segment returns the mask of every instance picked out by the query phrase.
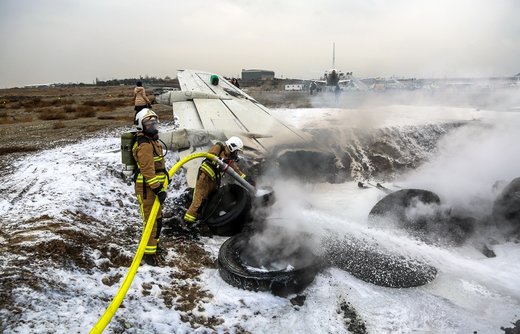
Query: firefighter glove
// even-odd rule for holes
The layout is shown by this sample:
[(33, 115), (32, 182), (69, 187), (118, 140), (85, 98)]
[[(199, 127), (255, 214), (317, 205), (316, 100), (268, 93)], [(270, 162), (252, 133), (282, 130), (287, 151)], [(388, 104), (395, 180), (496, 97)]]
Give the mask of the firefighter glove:
[(163, 204), (167, 196), (166, 192), (164, 191), (162, 187), (158, 187), (152, 190), (156, 195), (161, 205), (162, 204)]

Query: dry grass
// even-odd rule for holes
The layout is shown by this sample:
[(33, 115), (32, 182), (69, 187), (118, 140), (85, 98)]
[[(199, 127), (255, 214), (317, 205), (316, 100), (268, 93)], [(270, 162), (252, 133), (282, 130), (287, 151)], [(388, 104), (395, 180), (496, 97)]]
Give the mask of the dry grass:
[(10, 110), (22, 109), (30, 110), (53, 107), (61, 107), (68, 113), (79, 111), (85, 114), (85, 107), (95, 107), (96, 111), (111, 111), (121, 107), (130, 106), (131, 104), (131, 95), (123, 93), (105, 95), (91, 99), (83, 100), (78, 97), (79, 102), (74, 98), (51, 97), (41, 96), (32, 96), (12, 95), (0, 96), (0, 108), (3, 109), (12, 109)]
[(101, 115), (97, 117), (98, 119), (103, 120), (111, 120), (118, 119), (114, 116), (110, 115)]
[[(41, 95), (37, 96), (11, 95), (0, 96), (0, 105), (2, 109), (2, 113), (0, 113), (0, 124), (12, 124), (20, 122), (31, 122), (33, 117), (29, 114), (38, 113), (38, 119), (46, 121), (61, 120), (84, 118), (92, 118), (96, 117), (97, 112), (113, 112), (120, 108), (131, 107), (131, 100), (128, 96), (131, 92), (125, 93), (121, 92), (105, 94), (102, 90), (86, 99), (83, 95), (89, 94), (82, 94), (75, 97), (50, 97), (43, 94), (51, 90), (47, 88), (39, 91)], [(102, 120), (112, 120), (117, 118), (113, 115), (107, 115), (99, 118)], [(16, 117), (11, 115), (18, 111), (21, 111), (30, 115), (20, 116)], [(67, 91), (67, 89), (60, 88), (59, 91)], [(107, 87), (107, 91), (114, 88)], [(74, 88), (70, 88), (69, 90), (74, 90)], [(19, 89), (17, 92), (22, 93)]]
[(33, 117), (29, 115), (25, 116), (23, 116), (17, 117), (15, 118), (16, 122), (24, 123), (28, 122), (32, 122), (33, 121)]
[(34, 108), (57, 107), (67, 105), (72, 105), (76, 103), (76, 101), (69, 99), (59, 97), (57, 98), (43, 98), (39, 96), (32, 97), (24, 96), (5, 96), (0, 99), (0, 104), (4, 108), (15, 109), (30, 108)]
[(59, 109), (44, 109), (40, 111), (40, 115), (38, 117), (39, 119), (44, 120), (62, 120), (67, 118), (66, 114), (63, 110)]
[(94, 109), (94, 108), (87, 106), (79, 106), (76, 111), (74, 115), (78, 118), (83, 118), (94, 117), (96, 116), (96, 112)]
[[(65, 141), (70, 142), (93, 136), (99, 131), (119, 127), (127, 127), (132, 125), (134, 112), (132, 102), (133, 90), (133, 86), (77, 87), (49, 87), (0, 89), (0, 147), (0, 156), (8, 156), (12, 154), (30, 152), (50, 148)], [(154, 110), (159, 116), (161, 120), (167, 121), (173, 119), (172, 108), (167, 106), (155, 105)], [(3, 165), (8, 163), (9, 159), (1, 158), (0, 163), (0, 170)], [(23, 126), (13, 126), (23, 122)], [(153, 100), (153, 95), (148, 97)]]
[(37, 151), (42, 148), (35, 146), (23, 146), (13, 145), (15, 146), (4, 147), (0, 147), (0, 156), (9, 154), (14, 153), (33, 152)]
[(116, 99), (112, 100), (97, 100), (87, 101), (83, 102), (83, 105), (95, 107), (104, 107), (112, 109), (115, 109), (119, 107), (125, 106), (129, 104), (129, 100), (127, 99)]
[(61, 129), (66, 127), (66, 126), (63, 122), (59, 121), (55, 123), (54, 123), (52, 127), (52, 128), (56, 130), (57, 129)]
[(101, 115), (97, 117), (98, 119), (103, 120), (111, 120), (122, 121), (131, 124), (133, 124), (133, 120), (134, 120), (133, 116), (133, 112), (132, 114), (129, 113), (125, 115)]
[(12, 116), (8, 115), (7, 111), (4, 111), (0, 112), (0, 124), (9, 124), (24, 123), (31, 122), (34, 118), (30, 115), (20, 115)]

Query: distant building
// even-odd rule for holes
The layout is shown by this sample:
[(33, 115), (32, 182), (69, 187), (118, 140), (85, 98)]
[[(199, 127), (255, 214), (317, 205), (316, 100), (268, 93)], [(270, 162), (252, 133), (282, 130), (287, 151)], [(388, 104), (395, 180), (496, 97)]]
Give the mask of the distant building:
[(303, 89), (303, 84), (286, 84), (285, 87), (285, 91), (302, 91)]
[(54, 87), (57, 85), (53, 83), (46, 83), (44, 84), (35, 84), (25, 85), (24, 88), (33, 88), (50, 87)]
[(245, 70), (247, 69), (242, 69), (242, 80), (244, 81), (265, 80), (270, 80), (274, 79), (274, 75), (275, 75), (274, 71), (262, 70), (257, 69), (253, 69)]

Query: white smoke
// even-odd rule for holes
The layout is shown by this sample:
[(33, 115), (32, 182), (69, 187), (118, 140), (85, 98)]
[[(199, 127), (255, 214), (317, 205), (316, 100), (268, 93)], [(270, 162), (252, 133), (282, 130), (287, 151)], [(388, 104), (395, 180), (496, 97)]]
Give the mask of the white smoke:
[[(461, 213), (463, 217), (470, 216), (481, 220), (491, 213), (493, 202), (501, 189), (512, 179), (520, 176), (520, 134), (517, 130), (520, 125), (520, 119), (515, 112), (507, 111), (520, 101), (518, 90), (507, 89), (481, 96), (472, 91), (459, 96), (451, 92), (391, 92), (380, 94), (370, 92), (361, 94), (353, 93), (344, 94), (341, 102), (348, 106), (344, 109), (313, 109), (311, 114), (306, 110), (283, 110), (282, 117), (294, 126), (307, 130), (318, 129), (328, 129), (331, 134), (338, 135), (337, 141), (327, 137), (327, 141), (345, 145), (345, 130), (355, 128), (370, 131), (386, 127), (415, 126), (420, 131), (420, 125), (449, 122), (460, 122), (463, 126), (451, 128), (440, 141), (431, 143), (436, 147), (430, 160), (414, 171), (386, 185), (391, 188), (415, 188), (429, 190), (440, 196), (441, 206), (432, 212), (430, 207), (416, 207), (417, 212), (408, 212), (409, 214), (434, 215), (437, 211)], [(289, 179), (276, 174), (271, 174), (267, 177), (275, 191), (276, 204), (268, 210), (266, 223), (284, 227), (288, 230), (306, 231), (321, 237), (330, 231), (362, 237), (367, 234), (367, 216), (371, 208), (384, 194), (377, 192), (360, 191), (360, 201), (354, 203), (341, 201), (342, 194), (334, 193), (339, 187), (351, 192), (352, 185), (309, 184), (303, 180)], [(369, 231), (370, 236), (383, 239), (389, 237)], [(278, 242), (274, 234), (266, 236), (267, 242)], [(325, 104), (323, 95), (314, 97), (314, 101)], [(487, 106), (486, 110), (480, 109), (479, 106)], [(356, 198), (349, 193), (349, 198)]]
[(409, 175), (405, 179), (400, 185), (404, 187), (413, 187), (431, 190), (437, 193), (445, 203), (481, 214), (489, 211), (493, 201), (501, 187), (496, 188), (497, 184), (503, 186), (513, 179), (520, 176), (520, 133), (518, 129), (520, 125), (520, 119), (515, 113), (504, 112), (496, 114), (496, 118), (484, 120), (458, 129), (444, 137), (438, 144), (438, 153), (434, 159)]

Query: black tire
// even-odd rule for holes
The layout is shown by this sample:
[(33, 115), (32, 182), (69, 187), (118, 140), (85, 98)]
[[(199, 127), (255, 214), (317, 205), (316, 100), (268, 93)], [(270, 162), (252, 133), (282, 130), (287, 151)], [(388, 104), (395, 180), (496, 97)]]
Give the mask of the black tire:
[(385, 287), (400, 288), (407, 288), (419, 286), (429, 283), (436, 277), (437, 272), (436, 268), (420, 261), (389, 253), (382, 250), (376, 245), (362, 239), (329, 237), (324, 240), (325, 255), (328, 260), (330, 265), (335, 266), (348, 272), (354, 276), (366, 282)]
[(245, 224), (249, 219), (249, 215), (251, 207), (251, 198), (246, 189), (236, 184), (226, 184), (218, 189), (218, 191), (209, 198), (203, 209), (202, 215), (203, 220), (214, 234), (224, 236), (230, 236), (240, 232)]
[(435, 217), (421, 217), (411, 218), (406, 216), (406, 210), (418, 201), (427, 204), (440, 204), (440, 199), (438, 195), (430, 191), (418, 189), (403, 189), (389, 194), (380, 200), (371, 210), (369, 214), (369, 222), (374, 225), (378, 225), (382, 218), (393, 220), (399, 227), (409, 230), (422, 230), (429, 221), (426, 221)]
[[(260, 252), (252, 241), (253, 233), (241, 233), (226, 240), (219, 250), (218, 262), (220, 275), (224, 281), (235, 287), (247, 290), (258, 291), (269, 291), (275, 295), (282, 296), (300, 292), (312, 282), (317, 272), (321, 269), (320, 258), (302, 244), (296, 245), (295, 240), (285, 240), (274, 246), (262, 247)], [(278, 264), (285, 263), (292, 266), (292, 269), (279, 270), (270, 266), (273, 261), (278, 261)], [(291, 252), (287, 252), (284, 248), (287, 244), (291, 246)], [(266, 270), (255, 270), (252, 268), (260, 268), (268, 266)], [(286, 256), (281, 255), (286, 252)]]
[(496, 199), (493, 206), (492, 216), (495, 222), (498, 227), (504, 227), (512, 229), (512, 232), (520, 235), (520, 178), (515, 178), (507, 185)]
[[(369, 222), (374, 226), (383, 227), (383, 223), (389, 222), (400, 228), (404, 229), (410, 234), (427, 243), (452, 245), (459, 246), (465, 242), (470, 235), (474, 233), (476, 221), (474, 218), (465, 216), (453, 215), (450, 210), (441, 210), (440, 205), (440, 199), (438, 195), (430, 191), (418, 189), (402, 189), (386, 196), (377, 203), (372, 209), (369, 214)], [(407, 209), (417, 204), (417, 202), (439, 206), (432, 211), (412, 217), (406, 215)]]

